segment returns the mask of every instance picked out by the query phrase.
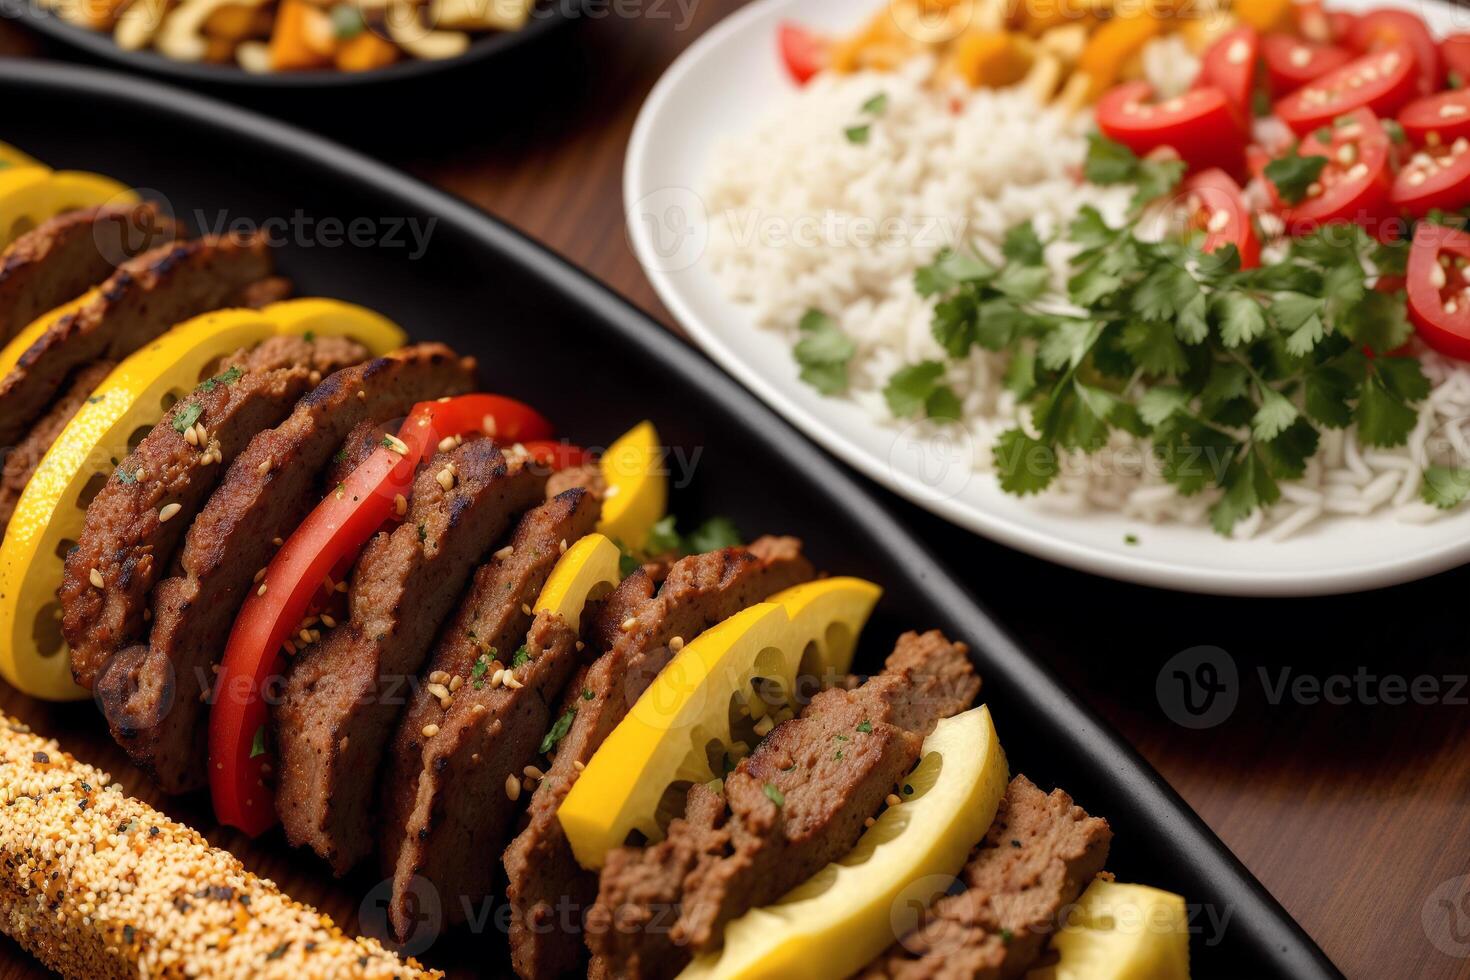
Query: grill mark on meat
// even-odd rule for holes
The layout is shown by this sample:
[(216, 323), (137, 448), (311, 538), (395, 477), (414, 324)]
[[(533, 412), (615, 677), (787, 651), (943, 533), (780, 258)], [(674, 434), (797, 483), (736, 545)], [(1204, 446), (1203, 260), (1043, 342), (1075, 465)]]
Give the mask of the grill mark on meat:
[[(236, 457), (256, 434), (279, 424), (310, 385), (311, 364), (345, 366), (367, 358), (367, 350), (352, 341), (324, 344), (322, 349), (298, 337), (282, 337), (225, 358), (220, 371), (239, 368), (244, 373), (232, 383), (206, 383), (178, 402), (119, 466), (87, 510), (86, 521), (75, 551), (67, 557), (60, 595), (63, 613), (62, 632), (70, 648), (74, 677), (85, 686), (92, 686), (97, 673), (117, 649), (146, 638), (144, 612), (152, 586), (167, 572), (191, 521)], [(191, 444), (174, 424), (181, 412), (194, 410), (209, 439), (204, 445)], [(170, 502), (181, 508), (167, 523), (159, 520), (159, 509)], [(96, 590), (89, 581), (92, 569), (98, 570), (107, 586)], [(133, 728), (126, 718), (118, 718), (113, 727)]]
[[(851, 850), (863, 833), (865, 821), (881, 809), (884, 799), (918, 761), (924, 738), (940, 719), (966, 709), (980, 689), (963, 644), (953, 644), (936, 632), (902, 635), (881, 673), (856, 689), (819, 692), (799, 716), (776, 726), (724, 781), (724, 807), (707, 798), (720, 795), (705, 785), (691, 787), (685, 819), (672, 821), (665, 840), (646, 848), (624, 847), (611, 852), (602, 873), (596, 913), (599, 925), (615, 921), (618, 928), (590, 928), (586, 933), (596, 972), (612, 976), (670, 978), (697, 953), (720, 945), (725, 925), (750, 909), (769, 903)], [(655, 916), (678, 910), (671, 929), (656, 928)]]
[(47, 451), (77, 412), (85, 405), (92, 392), (115, 366), (111, 361), (100, 361), (82, 368), (74, 375), (67, 389), (57, 401), (41, 418), (21, 442), (5, 456), (3, 474), (0, 478), (0, 533), (8, 524), (23, 492)]
[[(396, 931), (405, 936), (412, 926), (407, 896), (415, 873), (435, 884), (450, 922), (463, 921), (466, 909), (490, 895), (499, 872), (494, 862), (464, 861), (463, 854), (499, 853), (517, 807), (505, 794), (507, 775), (518, 774), (535, 759), (554, 704), (581, 659), (574, 647), (578, 637), (563, 625), (555, 631), (543, 614), (532, 625), (523, 608), (535, 601), (561, 554), (560, 542), (573, 542), (592, 532), (601, 513), (597, 497), (580, 487), (568, 490), (524, 515), (511, 541), (512, 554), (482, 567), (427, 667), (462, 681), (447, 712), (427, 689), (419, 689), (396, 734), (384, 792), (383, 853), (385, 868), (395, 876), (391, 913)], [(488, 673), (514, 662), (512, 647), (529, 625), (532, 662), (515, 670), (523, 689), (487, 687)], [(478, 681), (471, 681), (477, 660), (492, 661)], [(440, 726), (438, 734), (426, 740), (422, 730), (430, 723)], [(537, 650), (550, 651), (544, 661)]]
[(130, 257), (176, 237), (176, 223), (161, 214), (157, 205), (150, 202), (126, 206), (102, 206), (69, 211), (48, 220), (18, 238), (0, 254), (0, 344), (4, 344), (39, 316), (77, 297), (110, 276), (114, 261)]
[[(575, 970), (582, 959), (581, 913), (592, 905), (597, 891), (596, 876), (579, 868), (555, 814), (579, 774), (576, 763), (585, 764), (671, 657), (668, 644), (676, 635), (688, 642), (708, 628), (764, 598), (813, 577), (813, 568), (799, 553), (765, 562), (756, 556), (769, 546), (763, 543), (750, 549), (732, 548), (682, 559), (673, 565), (661, 591), (640, 605), (636, 625), (623, 633), (610, 650), (578, 675), (569, 689), (561, 709), (579, 708), (570, 730), (558, 746), (555, 762), (530, 802), (526, 827), (510, 844), (504, 856), (512, 914), (510, 935), (513, 967), (522, 978), (558, 975)], [(571, 931), (558, 930), (558, 921), (568, 921)], [(583, 699), (582, 691), (593, 691), (593, 699)], [(628, 589), (647, 590), (642, 581)]]
[[(378, 535), (365, 550), (351, 583), (350, 620), (298, 655), (290, 668), (282, 700), (272, 713), (281, 754), (277, 808), (290, 843), (310, 846), (341, 875), (371, 851), (373, 796), (393, 725), (400, 713), (401, 681), (416, 676), (442, 623), (447, 618), (471, 571), (519, 512), (542, 496), (545, 479), (520, 467), (508, 468), (500, 450), (488, 440), (475, 440), (434, 458), (416, 478), (407, 521), (391, 532)], [(448, 492), (439, 484), (438, 475), (451, 464), (459, 479)]]
[(348, 433), (339, 450), (334, 455), (321, 483), (323, 490), (334, 487), (341, 483), (377, 449), (381, 446), (384, 436), (390, 431), (396, 431), (396, 427), (391, 427), (378, 420), (369, 420), (359, 424)]
[(270, 274), (272, 258), (263, 239), (227, 237), (178, 242), (155, 248), (123, 263), (104, 283), (97, 299), (59, 321), (22, 354), (16, 367), (0, 381), (0, 445), (14, 445), (24, 431), (45, 411), (68, 376), (81, 366), (99, 359), (119, 360), (152, 341), (177, 323), (225, 305), (245, 286)]
[(926, 980), (966, 977), (981, 980), (1007, 980), (1024, 975), (1038, 960), (1064, 909), (1075, 901), (1106, 862), (1112, 834), (1106, 820), (1090, 816), (1060, 789), (1046, 795), (1023, 775), (1013, 778), (1002, 800), (995, 821), (961, 873), (966, 891), (941, 898), (926, 911), (920, 924), (859, 974), (865, 979)]
[(275, 551), (274, 539), (287, 537), (315, 506), (313, 489), (329, 458), (352, 428), (365, 420), (403, 417), (415, 402), (465, 393), (474, 386), (474, 364), (439, 344), (422, 344), (332, 374), (304, 397), (281, 425), (258, 434), (238, 457), (191, 526), (179, 558), (179, 574), (160, 582), (153, 592), (154, 624), (147, 647), (126, 647), (107, 668), (111, 696), (102, 700), (107, 714), (128, 720), (118, 733), (134, 761), (150, 773), (166, 792), (180, 793), (206, 785), (206, 740), (203, 729), (207, 708), (200, 698), (213, 682), (211, 669), (222, 653), (237, 612), (258, 569), (268, 564)]

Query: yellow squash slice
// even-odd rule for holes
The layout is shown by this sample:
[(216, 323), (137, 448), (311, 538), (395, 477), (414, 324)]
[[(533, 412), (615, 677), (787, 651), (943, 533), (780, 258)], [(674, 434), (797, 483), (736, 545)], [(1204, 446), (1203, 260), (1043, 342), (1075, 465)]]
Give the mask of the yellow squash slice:
[(919, 763), (905, 782), (916, 791), (902, 805), (888, 807), (847, 856), (833, 863), (771, 905), (752, 910), (727, 925), (723, 949), (696, 958), (680, 976), (680, 980), (750, 980), (757, 978), (821, 978), (853, 975), (916, 924), (918, 911), (942, 895), (994, 818), (1009, 778), (1007, 764), (987, 706), (942, 720), (925, 742)]
[(714, 778), (707, 747), (714, 741), (728, 747), (733, 741), (730, 712), (732, 699), (740, 698), (757, 719), (771, 709), (765, 698), (749, 697), (757, 677), (785, 692), (794, 692), (799, 675), (843, 674), (850, 663), (856, 639), (882, 592), (876, 585), (859, 579), (838, 577), (799, 585), (734, 615), (687, 644), (661, 672), (595, 754), (557, 813), (579, 863), (588, 868), (601, 867), (609, 850), (621, 845), (634, 829), (656, 841), (663, 836), (655, 815), (666, 789), (677, 781), (706, 782)]
[(611, 539), (636, 552), (641, 550), (653, 525), (663, 517), (667, 504), (667, 481), (660, 438), (651, 422), (644, 421), (616, 440), (601, 459), (600, 468), (608, 489), (598, 530)]
[(97, 295), (97, 288), (92, 288), (82, 295), (38, 317), (15, 335), (0, 351), (0, 379), (14, 369), (23, 353), (61, 319), (80, 309), (92, 300)]
[(1189, 980), (1189, 929), (1187, 909), (1183, 897), (1151, 887), (1096, 880), (1083, 893), (1050, 945), (1059, 958), (1057, 963), (1028, 972), (1026, 980)]
[(600, 534), (590, 534), (570, 546), (557, 562), (541, 591), (534, 608), (535, 613), (545, 612), (559, 615), (568, 626), (579, 632), (581, 615), (587, 602), (599, 598), (616, 587), (620, 580), (620, 551), (611, 540)]
[(54, 216), (66, 211), (112, 203), (130, 204), (139, 201), (137, 194), (121, 183), (100, 175), (76, 171), (51, 171), (42, 167), (0, 168), (0, 248), (9, 245), (15, 238)]
[(339, 318), (322, 315), (294, 319), (292, 303), (282, 303), (265, 310), (225, 310), (202, 315), (177, 326), (152, 343), (125, 359), (100, 385), (46, 453), (20, 499), (0, 547), (0, 675), (26, 694), (49, 700), (68, 700), (88, 696), (71, 678), (68, 654), (59, 631), (60, 606), (54, 594), (62, 579), (64, 555), (81, 534), (87, 504), (136, 442), (154, 425), (171, 404), (208, 377), (221, 357), (275, 335), (293, 332), (305, 321), (318, 333), (352, 336), (378, 354), (402, 345), (402, 331), (350, 304), (339, 304)]
[(0, 169), (24, 167), (31, 167), (46, 169), (45, 165), (12, 145), (0, 141)]

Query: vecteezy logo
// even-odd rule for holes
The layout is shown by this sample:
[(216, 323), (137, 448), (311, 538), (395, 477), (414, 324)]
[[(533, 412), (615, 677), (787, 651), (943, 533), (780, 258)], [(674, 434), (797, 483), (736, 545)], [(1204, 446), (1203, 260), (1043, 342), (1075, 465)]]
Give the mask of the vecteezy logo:
[(401, 943), (395, 941), (390, 923), (393, 894), (393, 879), (389, 878), (382, 881), (366, 894), (359, 908), (359, 928), (363, 935), (375, 939), (404, 956), (416, 956), (427, 951), (438, 937), (443, 925), (442, 902), (438, 891), (431, 882), (421, 876), (413, 876), (404, 897), (404, 917), (409, 924)]
[(708, 215), (703, 200), (689, 188), (670, 187), (652, 192), (635, 203), (629, 216), (632, 226), (644, 232), (651, 254), (645, 257), (659, 272), (678, 272), (690, 268), (703, 257), (709, 238)]
[(1461, 959), (1470, 958), (1470, 873), (1446, 880), (1434, 890), (1424, 904), (1421, 915), (1421, 923), (1426, 935), (1435, 948), (1449, 956)]
[(1161, 708), (1171, 720), (1183, 727), (1194, 729), (1206, 729), (1221, 724), (1231, 716), (1238, 702), (1239, 692), (1238, 670), (1233, 658), (1222, 648), (1211, 646), (1198, 646), (1183, 651), (1170, 658), (1161, 669), (1156, 680), (1156, 695)]

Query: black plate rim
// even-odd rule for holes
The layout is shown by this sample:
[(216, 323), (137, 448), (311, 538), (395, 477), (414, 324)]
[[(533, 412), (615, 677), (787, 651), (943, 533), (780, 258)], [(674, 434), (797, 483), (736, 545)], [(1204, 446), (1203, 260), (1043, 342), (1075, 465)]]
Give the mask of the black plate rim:
[(1293, 980), (1344, 977), (1305, 931), (1166, 782), (1128, 743), (1070, 691), (1054, 672), (1031, 658), (942, 564), (888, 512), (870, 490), (711, 361), (658, 324), (616, 292), (519, 231), (462, 200), (352, 150), (284, 122), (155, 81), (87, 67), (22, 59), (0, 59), (0, 87), (42, 98), (46, 92), (126, 103), (141, 111), (167, 115), (236, 140), (263, 144), (272, 152), (320, 167), (375, 194), (405, 202), (462, 230), (475, 241), (565, 292), (595, 315), (633, 349), (696, 381), (714, 403), (752, 421), (752, 435), (808, 469), (894, 566), (915, 569), (936, 605), (947, 610), (963, 638), (980, 646), (1004, 679), (1008, 702), (1023, 701), (1039, 716), (1052, 719), (1083, 763), (1109, 775), (1128, 806), (1158, 829), (1158, 838), (1149, 842), (1163, 860), (1190, 867), (1210, 885), (1242, 942)]
[(131, 71), (205, 85), (268, 92), (354, 90), (442, 75), (496, 58), (531, 43), (583, 16), (586, 0), (555, 0), (550, 11), (535, 11), (522, 30), (473, 38), (466, 52), (453, 58), (435, 60), (407, 59), (370, 72), (302, 71), (253, 74), (237, 66), (177, 61), (150, 50), (128, 51), (118, 46), (110, 33), (95, 31), (68, 22), (30, 0), (18, 0), (25, 5), (17, 15), (8, 3), (0, 6), (0, 14), (91, 57), (104, 60)]

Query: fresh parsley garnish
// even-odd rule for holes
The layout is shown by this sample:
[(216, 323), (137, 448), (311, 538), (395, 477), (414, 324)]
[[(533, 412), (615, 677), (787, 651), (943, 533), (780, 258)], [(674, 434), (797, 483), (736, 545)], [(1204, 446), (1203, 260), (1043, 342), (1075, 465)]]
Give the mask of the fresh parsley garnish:
[(1421, 496), (1424, 501), (1442, 509), (1451, 509), (1463, 502), (1470, 493), (1470, 469), (1458, 467), (1432, 466), (1425, 470), (1421, 491)]
[(883, 392), (890, 410), (895, 417), (903, 418), (921, 414), (925, 417), (940, 421), (954, 421), (960, 418), (962, 405), (950, 385), (941, 382), (946, 370), (942, 362), (929, 360), (900, 368), (891, 377)]
[(596, 694), (590, 689), (584, 689), (582, 692), (582, 699), (588, 701), (594, 700)]
[(198, 421), (202, 415), (203, 410), (201, 406), (193, 402), (189, 402), (182, 406), (176, 414), (173, 421), (172, 426), (175, 431), (181, 434), (188, 432)]
[(865, 720), (856, 726), (856, 730), (861, 733), (867, 734), (872, 732), (872, 722)]
[(763, 787), (764, 793), (769, 800), (778, 808), (783, 806), (785, 801), (784, 794), (773, 784), (769, 783), (765, 783)]
[(1136, 186), (1132, 204), (1135, 210), (1152, 200), (1170, 194), (1183, 177), (1186, 167), (1183, 161), (1175, 159), (1141, 159), (1126, 146), (1097, 133), (1089, 134), (1089, 147), (1084, 166), (1084, 176), (1089, 182), (1103, 186), (1130, 184)]
[(527, 646), (523, 644), (516, 650), (511, 663), (512, 668), (517, 668), (531, 661), (532, 657)]
[(257, 729), (254, 734), (250, 751), (249, 758), (253, 759), (266, 754), (265, 742), (266, 734), (266, 729), (264, 725), (260, 725)]
[(705, 553), (739, 545), (743, 539), (736, 525), (727, 517), (718, 516), (710, 518), (687, 534), (678, 533), (673, 515), (667, 515), (654, 524), (646, 539), (646, 549), (649, 554), (654, 555), (673, 553), (682, 556)]
[(886, 111), (888, 104), (888, 96), (886, 92), (881, 92), (868, 99), (861, 107), (861, 111), (871, 115), (881, 115)]
[(851, 126), (844, 129), (844, 134), (847, 140), (852, 144), (861, 145), (868, 143), (871, 133), (871, 124), (863, 124), (861, 125)]
[(220, 374), (207, 379), (197, 386), (196, 391), (206, 393), (214, 391), (217, 387), (232, 385), (244, 375), (243, 369), (237, 366), (233, 366)]
[(558, 718), (552, 725), (544, 737), (540, 745), (539, 752), (544, 755), (550, 752), (569, 731), (576, 714), (576, 708), (571, 708)]
[(846, 390), (848, 383), (847, 366), (857, 349), (855, 342), (841, 331), (834, 319), (819, 310), (811, 309), (804, 315), (798, 325), (801, 335), (794, 348), (794, 356), (800, 368), (800, 378), (823, 394), (830, 395), (839, 394)]
[[(1274, 185), (1281, 200), (1289, 204), (1298, 203), (1306, 197), (1309, 188), (1319, 180), (1322, 171), (1328, 163), (1328, 158), (1320, 155), (1300, 156), (1298, 146), (1293, 146), (1286, 154), (1267, 163), (1264, 172), (1265, 178)], [(1325, 144), (1330, 141), (1330, 131), (1327, 139), (1319, 140)]]
[(483, 689), (485, 682), (485, 676), (488, 671), (489, 661), (487, 657), (483, 654), (478, 656), (471, 670), (470, 676), (474, 686), (477, 690)]

